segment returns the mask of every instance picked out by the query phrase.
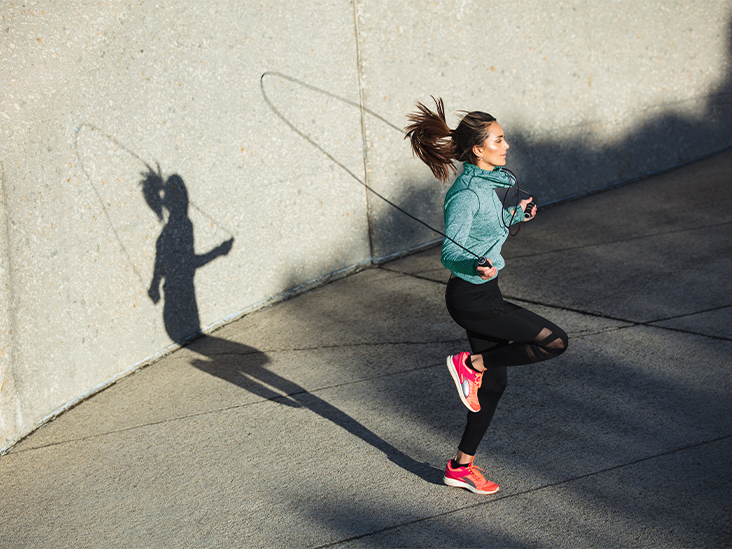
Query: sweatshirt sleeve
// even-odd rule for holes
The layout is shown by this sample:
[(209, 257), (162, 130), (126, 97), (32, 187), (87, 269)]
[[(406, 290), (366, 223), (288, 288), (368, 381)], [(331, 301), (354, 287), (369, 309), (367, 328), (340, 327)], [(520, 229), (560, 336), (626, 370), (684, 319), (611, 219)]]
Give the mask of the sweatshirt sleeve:
[(524, 209), (520, 206), (510, 207), (503, 209), (503, 213), (505, 225), (514, 225), (523, 221), (524, 221)]
[[(479, 210), (480, 204), (479, 199), (475, 192), (466, 189), (458, 192), (446, 199), (445, 208), (445, 234), (452, 240), (469, 249), (469, 237), (474, 217)], [(448, 239), (444, 239), (443, 243), (441, 259), (443, 265), (452, 272), (476, 276), (477, 258), (461, 248)]]

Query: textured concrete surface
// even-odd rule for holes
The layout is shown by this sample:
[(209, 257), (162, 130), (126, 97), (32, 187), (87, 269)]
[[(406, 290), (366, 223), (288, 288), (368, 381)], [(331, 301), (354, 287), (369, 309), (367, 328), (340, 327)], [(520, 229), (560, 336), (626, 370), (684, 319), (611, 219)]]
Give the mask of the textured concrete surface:
[[(0, 452), (52, 415), (168, 350), (196, 331), (210, 329), (317, 282), (435, 241), (433, 233), (390, 209), (363, 188), (363, 182), (434, 225), (441, 225), (441, 203), (445, 190), (412, 155), (400, 132), (415, 101), (443, 96), (453, 126), (460, 109), (487, 109), (502, 121), (511, 145), (510, 165), (544, 203), (703, 157), (732, 145), (730, 4), (724, 1), (578, 2), (567, 4), (528, 1), (493, 7), (470, 0), (450, 0), (432, 4), (330, 0), (318, 2), (62, 2), (37, 0), (1, 3), (0, 11), (0, 144), (4, 229), (1, 240)], [(188, 210), (176, 213), (176, 192), (186, 190)]]
[(443, 295), (447, 276), (435, 248), (359, 273), (242, 318), (122, 380), (38, 430), (0, 458), (0, 548), (53, 547), (607, 547), (720, 548), (732, 546), (732, 392), (730, 371), (732, 302), (728, 292), (732, 253), (732, 151), (669, 173), (543, 211), (505, 246), (508, 266), (500, 275), (504, 294), (564, 327), (571, 337), (569, 350), (555, 361), (510, 369), (508, 389), (475, 461), (502, 487), (495, 496), (480, 496), (441, 485), (442, 469), (457, 445), (466, 414), (444, 365), (444, 356), (466, 348), (465, 336), (446, 314)]

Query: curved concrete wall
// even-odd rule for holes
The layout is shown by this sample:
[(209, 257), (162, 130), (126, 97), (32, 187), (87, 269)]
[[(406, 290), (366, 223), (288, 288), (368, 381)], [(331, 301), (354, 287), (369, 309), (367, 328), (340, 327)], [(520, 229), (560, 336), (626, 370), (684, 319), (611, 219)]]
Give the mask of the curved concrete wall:
[(58, 411), (178, 344), (195, 331), (208, 329), (320, 280), (434, 241), (436, 235), (386, 206), (364, 188), (363, 183), (439, 227), (444, 188), (412, 156), (399, 131), (415, 101), (443, 96), (453, 125), (459, 109), (485, 109), (500, 118), (511, 144), (510, 165), (544, 204), (696, 159), (732, 145), (729, 2), (514, 2), (507, 4), (451, 0), (436, 3), (328, 0), (313, 2), (174, 1), (59, 2), (29, 1), (0, 6), (0, 154), (2, 193), (0, 208), (0, 449), (7, 447)]

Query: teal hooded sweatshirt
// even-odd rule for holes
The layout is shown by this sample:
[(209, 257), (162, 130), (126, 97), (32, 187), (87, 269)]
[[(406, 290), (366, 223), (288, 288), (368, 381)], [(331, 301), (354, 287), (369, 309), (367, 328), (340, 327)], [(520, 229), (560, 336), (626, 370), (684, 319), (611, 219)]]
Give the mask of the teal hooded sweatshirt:
[[(508, 188), (513, 186), (515, 181), (505, 169), (498, 167), (489, 172), (467, 162), (463, 164), (463, 171), (445, 195), (444, 208), (445, 233), (448, 237), (479, 256), (485, 257), (499, 270), (506, 266), (500, 250), (509, 234), (509, 226), (524, 220), (524, 213), (521, 207), (504, 208), (495, 191), (499, 188)], [(448, 239), (444, 239), (441, 257), (442, 264), (456, 276), (474, 284), (481, 284), (485, 282), (477, 273), (477, 258), (464, 250)]]

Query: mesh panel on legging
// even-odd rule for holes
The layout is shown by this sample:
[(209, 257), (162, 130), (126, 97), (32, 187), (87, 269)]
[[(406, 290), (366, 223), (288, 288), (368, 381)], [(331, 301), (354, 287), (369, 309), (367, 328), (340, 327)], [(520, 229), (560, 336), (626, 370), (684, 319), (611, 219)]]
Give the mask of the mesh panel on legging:
[(500, 318), (483, 321), (481, 326), (474, 326), (479, 328), (481, 334), (489, 334), (493, 337), (512, 342), (507, 345), (495, 348), (482, 354), (485, 367), (490, 368), (534, 363), (557, 357), (566, 350), (568, 343), (568, 336), (562, 329), (549, 321), (530, 311), (521, 308), (517, 309)]

